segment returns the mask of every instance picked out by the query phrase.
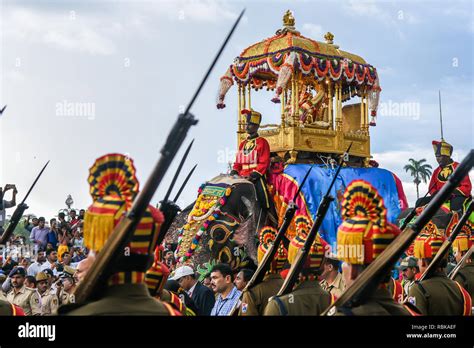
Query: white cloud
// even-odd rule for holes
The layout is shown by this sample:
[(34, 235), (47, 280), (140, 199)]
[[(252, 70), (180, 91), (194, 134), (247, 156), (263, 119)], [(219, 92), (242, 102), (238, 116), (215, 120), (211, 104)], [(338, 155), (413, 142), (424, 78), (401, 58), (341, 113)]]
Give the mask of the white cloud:
[(67, 12), (62, 13), (52, 12), (41, 12), (25, 8), (5, 6), (4, 13), (2, 19), (3, 23), (2, 27), (5, 40), (17, 40), (23, 42), (37, 44), (44, 44), (56, 47), (70, 51), (75, 51), (82, 52), (94, 55), (109, 55), (114, 53), (116, 48), (112, 40), (105, 35), (101, 29), (101, 22), (100, 18), (90, 14), (84, 17), (77, 17), (72, 19)]
[(239, 15), (232, 10), (227, 3), (223, 1), (209, 0), (200, 1), (192, 0), (177, 0), (175, 1), (160, 1), (152, 4), (146, 3), (148, 10), (158, 15), (163, 15), (172, 20), (192, 21), (201, 22), (216, 22), (222, 20), (234, 19)]
[(379, 7), (378, 7), (375, 0), (371, 0), (361, 1), (351, 0), (343, 4), (346, 11), (348, 11), (356, 15), (361, 16), (367, 16), (375, 18), (384, 17), (388, 14)]
[[(75, 10), (48, 8), (42, 8), (33, 6), (21, 6), (14, 4), (4, 5), (2, 11), (2, 30), (4, 39), (36, 44), (43, 44), (69, 51), (78, 52), (94, 55), (111, 55), (117, 52), (117, 46), (122, 40), (124, 35), (147, 37), (157, 34), (157, 22), (163, 17), (173, 21), (216, 22), (223, 20), (235, 19), (237, 15), (227, 4), (221, 1), (208, 0), (204, 1), (182, 0), (180, 1), (167, 1), (135, 3), (112, 3), (103, 7), (105, 11), (92, 11), (79, 8)], [(114, 16), (109, 15), (111, 11), (115, 12)]]
[(302, 27), (302, 31), (303, 35), (304, 35), (318, 41), (322, 41), (323, 40), (324, 32), (322, 26), (313, 24), (311, 23), (304, 23)]

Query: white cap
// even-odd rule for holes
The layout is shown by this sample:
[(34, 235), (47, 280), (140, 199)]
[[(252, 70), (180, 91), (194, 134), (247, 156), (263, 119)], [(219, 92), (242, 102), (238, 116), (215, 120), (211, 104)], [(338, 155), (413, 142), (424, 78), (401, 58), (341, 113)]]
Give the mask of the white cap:
[(191, 267), (187, 266), (184, 266), (177, 268), (174, 273), (173, 277), (169, 278), (171, 280), (177, 280), (185, 276), (192, 275), (194, 275), (195, 272), (194, 271)]

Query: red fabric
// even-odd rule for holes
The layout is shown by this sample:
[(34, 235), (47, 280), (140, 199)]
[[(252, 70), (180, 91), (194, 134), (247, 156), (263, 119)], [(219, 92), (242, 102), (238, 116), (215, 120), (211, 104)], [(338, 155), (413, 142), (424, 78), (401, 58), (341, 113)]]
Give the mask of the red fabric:
[[(236, 158), (233, 168), (235, 170), (239, 173), (239, 176), (248, 177), (252, 172), (257, 171), (261, 176), (265, 175), (270, 165), (270, 148), (267, 140), (261, 137), (258, 137), (253, 139), (247, 139), (241, 142)], [(243, 150), (246, 144), (251, 142), (255, 142), (255, 145), (246, 155)], [(251, 166), (251, 168), (247, 168), (246, 166)]]
[(398, 177), (394, 174), (392, 173), (396, 186), (398, 194), (400, 206), (401, 211), (405, 210), (409, 208), (408, 202), (406, 196), (404, 192), (402, 183)]
[[(453, 162), (444, 167), (439, 166), (439, 167), (435, 169), (431, 178), (429, 186), (430, 190), (430, 195), (434, 196), (433, 195), (441, 189), (448, 180), (449, 177), (445, 177), (440, 174), (444, 171), (452, 173), (456, 169), (459, 164), (458, 162)], [(470, 196), (471, 194), (472, 187), (470, 179), (467, 174), (463, 179), (459, 185), (456, 190), (460, 193), (465, 196)]]
[(25, 314), (22, 308), (16, 305), (12, 304), (12, 315), (15, 316), (25, 316)]
[(403, 301), (403, 288), (400, 282), (397, 280), (393, 278), (390, 279), (393, 281), (393, 289), (392, 298), (396, 301), (400, 303), (404, 302)]

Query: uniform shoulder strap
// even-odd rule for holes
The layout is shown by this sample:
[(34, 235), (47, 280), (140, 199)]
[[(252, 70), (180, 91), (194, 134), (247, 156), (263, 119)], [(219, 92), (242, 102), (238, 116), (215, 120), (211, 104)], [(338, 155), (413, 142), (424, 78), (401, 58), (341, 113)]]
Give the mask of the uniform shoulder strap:
[(456, 281), (455, 282), (461, 292), (463, 299), (463, 316), (471, 316), (472, 314), (472, 301), (471, 297), (467, 291)]
[(279, 308), (280, 313), (282, 316), (286, 316), (288, 315), (288, 311), (282, 300), (277, 296), (272, 297), (272, 298), (277, 304)]

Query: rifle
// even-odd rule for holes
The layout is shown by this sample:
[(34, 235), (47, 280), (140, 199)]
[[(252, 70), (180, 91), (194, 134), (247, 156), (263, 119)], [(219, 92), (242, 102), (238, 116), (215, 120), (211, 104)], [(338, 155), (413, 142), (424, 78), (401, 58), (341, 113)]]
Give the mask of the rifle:
[(11, 218), (8, 226), (0, 238), (0, 244), (5, 244), (13, 233), (21, 218), (24, 212), (28, 207), (25, 203), (26, 200), (32, 191), (42, 174), (48, 165), (50, 161), (48, 160), (42, 169), (39, 173), (27, 192), (27, 193), (20, 204), (18, 204)]
[(466, 253), (462, 258), (460, 261), (450, 273), (448, 276), (453, 281), (459, 271), (470, 257), (474, 251), (474, 246), (472, 246)]
[(465, 224), (474, 209), (474, 202), (472, 199), (466, 210), (458, 223), (449, 238), (446, 240), (444, 242), (437, 253), (423, 273), (420, 277), (418, 281), (422, 281), (425, 279), (429, 279), (433, 274), (439, 266), (440, 263), (444, 257), (448, 252), (452, 244), (455, 239), (459, 234), (462, 228)]
[[(289, 204), (285, 212), (284, 219), (272, 244), (265, 254), (257, 269), (243, 290), (240, 296), (242, 298), (244, 292), (248, 291), (255, 286), (262, 282), (278, 250), (280, 244), (285, 236), (286, 232), (289, 227), (298, 207), (295, 202), (301, 191), (314, 165), (312, 165), (307, 172), (293, 199)], [(238, 300), (228, 315), (232, 316), (236, 315), (239, 308)]]
[(78, 303), (82, 303), (88, 300), (97, 288), (99, 284), (103, 284), (110, 272), (115, 260), (131, 238), (136, 227), (143, 216), (155, 192), (162, 180), (166, 172), (184, 140), (190, 128), (198, 122), (193, 115), (189, 113), (190, 109), (193, 104), (226, 45), (241, 19), (245, 10), (243, 10), (237, 19), (217, 54), (183, 114), (179, 115), (177, 120), (167, 137), (166, 142), (161, 151), (161, 155), (143, 189), (135, 199), (131, 208), (116, 226), (107, 240), (102, 250), (97, 255), (95, 262), (85, 276), (83, 280), (78, 286), (75, 292), (74, 302)]
[(195, 170), (198, 164), (195, 164), (195, 165), (188, 174), (175, 197), (174, 196), (173, 202), (176, 203), (184, 188)]
[[(326, 193), (320, 203), (316, 214), (316, 218), (302, 248), (298, 250), (295, 259), (285, 280), (277, 295), (280, 296), (287, 294), (291, 292), (307, 259), (310, 250), (331, 203), (334, 199), (330, 194), (333, 187), (344, 162), (344, 156), (342, 156), (338, 167)], [(349, 153), (352, 143), (351, 143), (345, 153)]]
[(161, 245), (167, 233), (177, 214), (181, 209), (175, 204), (181, 193), (194, 171), (197, 166), (197, 163), (188, 174), (180, 188), (180, 189), (171, 204), (168, 203), (168, 201), (162, 201), (160, 209), (165, 216), (165, 222), (161, 227), (157, 239), (156, 244), (157, 246)]
[(413, 241), (421, 230), (437, 211), (460, 183), (463, 178), (468, 175), (469, 171), (474, 165), (474, 150), (470, 150), (469, 154), (466, 157), (456, 169), (442, 188), (433, 198), (425, 209), (416, 220), (411, 227), (407, 228), (391, 243), (387, 247), (357, 278), (352, 285), (347, 288), (337, 300), (322, 313), (322, 315), (334, 315), (337, 307), (350, 306), (367, 297), (373, 292), (383, 279), (393, 267), (396, 262)]
[(194, 139), (193, 139), (186, 150), (181, 160), (177, 169), (170, 185), (167, 192), (166, 191), (165, 197), (163, 200), (164, 202), (167, 201), (175, 184), (177, 179), (186, 160), (189, 153), (194, 142)]

